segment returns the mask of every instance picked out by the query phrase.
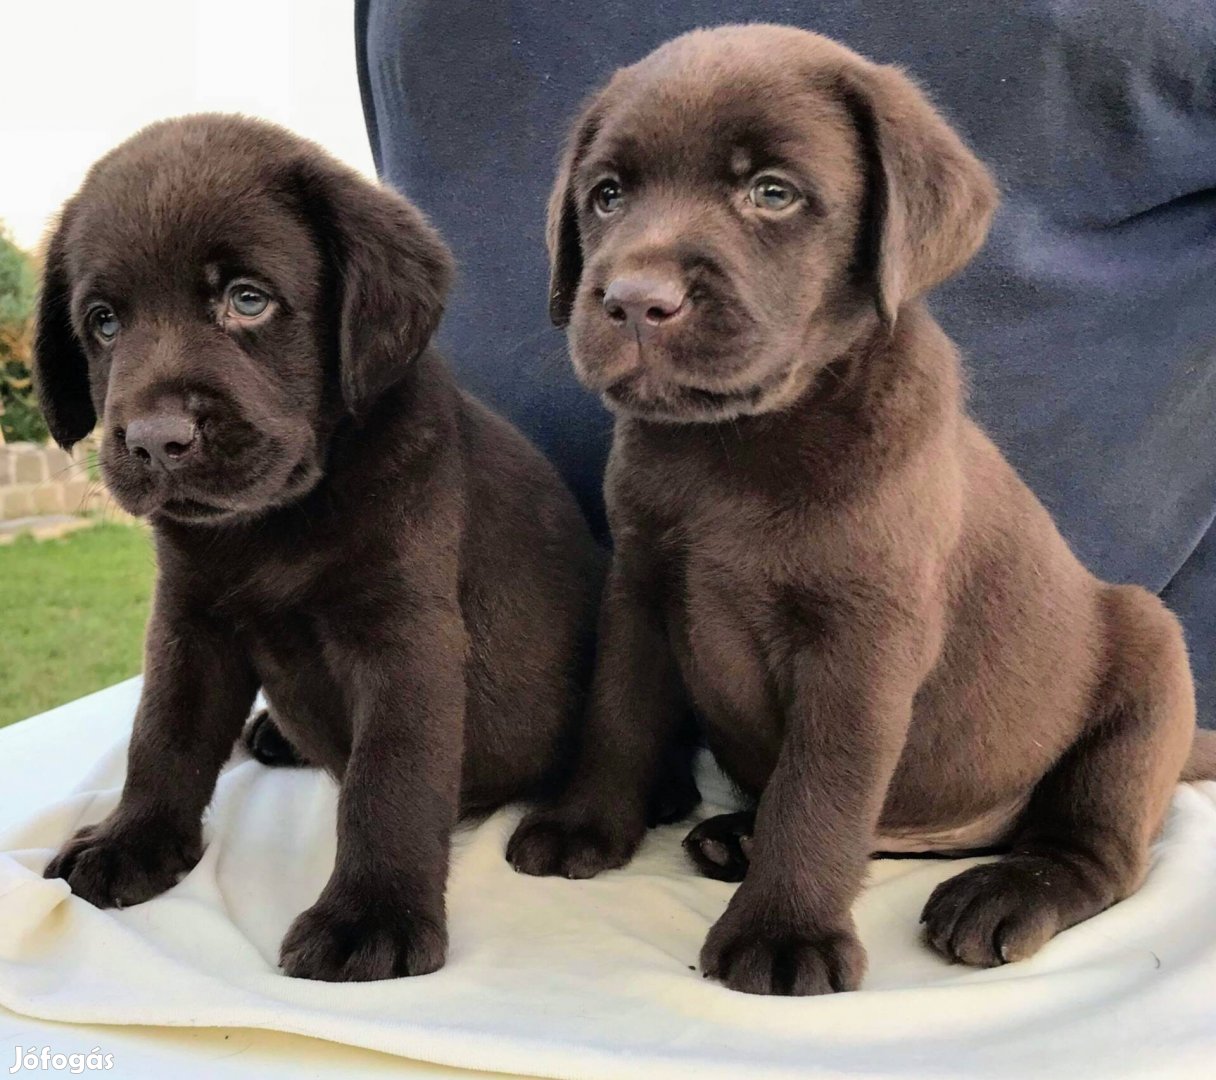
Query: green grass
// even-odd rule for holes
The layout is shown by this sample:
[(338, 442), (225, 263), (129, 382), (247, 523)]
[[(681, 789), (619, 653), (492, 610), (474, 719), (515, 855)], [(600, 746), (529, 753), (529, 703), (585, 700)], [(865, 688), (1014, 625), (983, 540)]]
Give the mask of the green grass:
[(142, 643), (154, 574), (154, 563), (150, 537), (141, 529), (127, 525), (99, 524), (56, 540), (38, 541), (23, 537), (0, 548), (0, 727), (138, 674), (142, 664)]

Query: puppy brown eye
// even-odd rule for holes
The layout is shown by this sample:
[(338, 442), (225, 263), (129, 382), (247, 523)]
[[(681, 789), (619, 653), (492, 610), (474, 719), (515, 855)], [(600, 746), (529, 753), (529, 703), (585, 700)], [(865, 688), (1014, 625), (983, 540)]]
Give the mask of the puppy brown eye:
[(243, 284), (238, 284), (232, 288), (229, 294), (229, 307), (233, 314), (245, 318), (255, 318), (266, 311), (270, 303), (269, 295), (251, 286)]
[(755, 181), (749, 193), (749, 201), (759, 209), (774, 211), (786, 209), (794, 203), (798, 196), (796, 189), (786, 181), (776, 176), (766, 175), (759, 178)]
[(115, 338), (120, 328), (119, 322), (116, 315), (111, 309), (104, 307), (96, 307), (89, 313), (89, 321), (96, 335), (104, 342), (110, 342)]
[(610, 178), (602, 181), (595, 187), (592, 193), (592, 202), (597, 213), (601, 216), (608, 216), (618, 211), (623, 203), (623, 191), (619, 181)]

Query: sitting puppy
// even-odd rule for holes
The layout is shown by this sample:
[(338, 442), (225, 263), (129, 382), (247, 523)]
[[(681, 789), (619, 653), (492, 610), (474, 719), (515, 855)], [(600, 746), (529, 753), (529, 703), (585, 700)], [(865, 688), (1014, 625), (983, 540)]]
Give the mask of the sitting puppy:
[(101, 421), (101, 472), (120, 505), (154, 525), (159, 575), (148, 634), (145, 677), (121, 803), (107, 819), (71, 838), (45, 871), (97, 906), (138, 904), (167, 889), (201, 857), (201, 815), (260, 686), (289, 745), (340, 780), (337, 860), (323, 894), (295, 922), (282, 945), (281, 963), (289, 975), (328, 980), (365, 980), (433, 972), (446, 958), (444, 895), (451, 830), (459, 815), (543, 791), (562, 763), (580, 701), (598, 594), (600, 556), (572, 499), (547, 461), (507, 424), (459, 391), (430, 345), (452, 274), (449, 251), (414, 208), (281, 129), (239, 118), (200, 116), (153, 125), (98, 162), (66, 209), (48, 249), (36, 341), (38, 391), (53, 437), (70, 447)]
[(605, 493), (615, 539), (585, 746), (574, 784), (558, 802), (525, 818), (507, 851), (519, 871), (585, 877), (628, 861), (643, 833), (643, 805), (687, 691), (718, 761), (757, 808), (702, 824), (687, 842), (700, 866), (722, 877), (746, 877), (703, 947), (702, 970), (735, 990), (806, 995), (857, 988), (865, 965), (850, 913), (872, 851), (1011, 850), (1005, 860), (966, 871), (936, 890), (923, 912), (928, 942), (946, 958), (985, 966), (1015, 960), (1135, 890), (1193, 737), (1196, 706), (1179, 624), (1148, 591), (1100, 583), (1075, 560), (1045, 510), (963, 410), (958, 354), (917, 298), (963, 266), (982, 242), (997, 196), (987, 173), (906, 77), (818, 36), (789, 28), (750, 26), (689, 33), (615, 76), (577, 120), (550, 204), (551, 317), (567, 325), (577, 374), (617, 415)]

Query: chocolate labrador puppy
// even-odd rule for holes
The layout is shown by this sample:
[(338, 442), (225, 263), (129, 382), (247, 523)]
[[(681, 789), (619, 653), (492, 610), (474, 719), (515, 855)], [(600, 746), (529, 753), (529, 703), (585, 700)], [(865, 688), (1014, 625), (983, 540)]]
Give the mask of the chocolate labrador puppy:
[[(461, 392), (430, 345), (453, 271), (446, 246), (410, 203), (331, 160), (315, 146), (267, 124), (223, 116), (199, 116), (152, 125), (100, 161), (65, 210), (47, 254), (36, 341), (38, 391), (54, 439), (70, 447), (100, 422), (102, 474), (120, 504), (154, 525), (159, 573), (147, 641), (145, 677), (121, 803), (107, 819), (70, 839), (45, 870), (98, 907), (138, 904), (171, 887), (202, 854), (201, 816), (260, 686), (289, 745), (340, 780), (337, 863), (319, 900), (295, 920), (282, 945), (281, 964), (289, 975), (328, 980), (366, 980), (430, 972), (443, 965), (446, 947), (444, 899), (450, 832), (459, 815), (542, 792), (560, 768), (580, 701), (598, 594), (600, 556), (574, 503), (550, 465), (509, 425)], [(262, 738), (284, 745), (276, 727)]]
[(1044, 509), (964, 410), (959, 356), (919, 299), (965, 264), (981, 244), (998, 197), (989, 175), (908, 78), (816, 35), (789, 28), (754, 26), (691, 32), (614, 76), (577, 120), (550, 203), (551, 317), (568, 328), (574, 367), (617, 415), (605, 490), (616, 547), (602, 613), (600, 654), (582, 760), (564, 797), (524, 819), (507, 852), (519, 871), (585, 877), (627, 862), (643, 835), (643, 808), (684, 697), (690, 694), (718, 762), (755, 803), (755, 812), (708, 820), (689, 836), (688, 849), (706, 872), (743, 881), (701, 952), (703, 973), (748, 993), (811, 994), (857, 988), (866, 962), (850, 913), (871, 853), (1009, 849), (1004, 860), (970, 869), (936, 889), (923, 912), (927, 941), (946, 958), (986, 966), (1015, 960), (1135, 890), (1193, 738), (1196, 707), (1180, 625), (1147, 590), (1099, 582), (1077, 562)]

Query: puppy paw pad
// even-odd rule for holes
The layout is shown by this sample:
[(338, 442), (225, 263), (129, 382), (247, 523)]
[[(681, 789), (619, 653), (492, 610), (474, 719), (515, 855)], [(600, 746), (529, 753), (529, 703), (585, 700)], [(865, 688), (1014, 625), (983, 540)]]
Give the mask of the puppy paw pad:
[(703, 875), (717, 880), (736, 882), (744, 880), (750, 862), (752, 818), (750, 814), (729, 814), (707, 819), (691, 830), (684, 841), (684, 848), (690, 859)]

